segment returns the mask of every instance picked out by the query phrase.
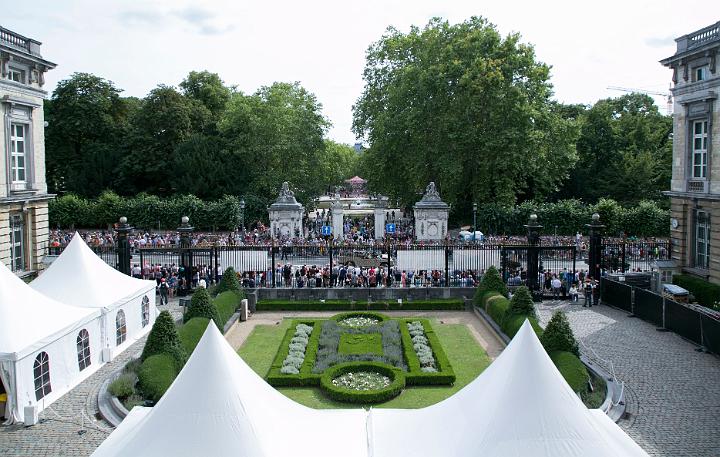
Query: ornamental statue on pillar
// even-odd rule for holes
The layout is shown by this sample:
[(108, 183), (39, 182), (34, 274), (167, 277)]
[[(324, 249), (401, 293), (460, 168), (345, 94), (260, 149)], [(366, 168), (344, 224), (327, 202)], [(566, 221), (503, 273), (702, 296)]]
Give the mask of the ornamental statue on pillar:
[(434, 182), (430, 182), (426, 188), (425, 193), (420, 201), (414, 205), (415, 229), (416, 239), (420, 241), (433, 240), (441, 240), (445, 238), (447, 234), (447, 224), (450, 206), (442, 201), (436, 187)]
[(303, 237), (302, 222), (304, 211), (303, 206), (297, 202), (293, 191), (290, 190), (288, 182), (283, 182), (279, 195), (275, 202), (268, 207), (270, 223), (270, 228), (273, 238), (284, 237), (292, 238), (295, 237)]

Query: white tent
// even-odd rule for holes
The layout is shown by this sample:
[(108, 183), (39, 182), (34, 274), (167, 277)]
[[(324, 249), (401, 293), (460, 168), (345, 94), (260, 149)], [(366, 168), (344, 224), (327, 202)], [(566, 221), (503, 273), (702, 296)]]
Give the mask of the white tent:
[(9, 397), (5, 413), (10, 423), (24, 420), (24, 407), (31, 406), (40, 411), (90, 374), (99, 364), (99, 355), (101, 328), (99, 311), (69, 306), (53, 300), (33, 290), (0, 262), (0, 377)]
[(587, 409), (568, 386), (541, 346), (530, 325), (526, 322), (508, 347), (487, 370), (453, 397), (430, 407), (412, 410), (380, 409), (366, 410), (314, 410), (297, 404), (270, 387), (235, 354), (213, 325), (209, 326), (188, 363), (160, 402), (153, 408), (135, 408), (126, 419), (94, 453), (93, 457), (170, 455), (179, 456), (355, 456), (374, 457), (517, 456), (529, 457), (604, 456), (648, 456), (645, 452), (601, 411)]
[[(120, 272), (108, 265), (87, 246), (80, 235), (76, 233), (72, 240), (58, 258), (51, 264), (49, 268), (30, 284), (33, 289), (68, 305), (102, 309), (103, 326), (102, 346), (105, 350), (104, 361), (108, 361), (150, 330), (157, 314), (155, 303), (156, 295), (155, 291), (156, 283), (131, 277)], [(125, 324), (124, 335), (121, 329), (123, 319)]]
[(214, 325), (209, 325), (187, 363), (167, 392), (153, 408), (136, 407), (101, 446), (93, 453), (95, 457), (118, 456), (214, 456), (252, 457), (259, 456), (292, 456), (297, 455), (363, 457), (368, 456), (365, 429), (366, 412), (362, 409), (348, 410), (315, 410), (295, 403), (270, 386), (251, 369), (232, 349)]

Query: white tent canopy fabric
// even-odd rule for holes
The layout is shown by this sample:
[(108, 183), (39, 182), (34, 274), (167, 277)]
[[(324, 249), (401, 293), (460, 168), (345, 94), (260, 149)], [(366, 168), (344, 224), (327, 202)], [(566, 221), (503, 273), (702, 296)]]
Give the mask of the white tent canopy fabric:
[(100, 330), (99, 311), (70, 306), (56, 301), (32, 289), (0, 262), (0, 376), (8, 394), (7, 416), (10, 422), (20, 420), (21, 416), (20, 407), (37, 404), (35, 389), (33, 367), (35, 359), (42, 351), (48, 355), (50, 368), (49, 377), (52, 391), (43, 398), (44, 404), (48, 404), (58, 397), (75, 383), (81, 371), (78, 365), (76, 337), (80, 330), (86, 329), (92, 341), (96, 341), (95, 347), (99, 347)]
[[(103, 310), (103, 321), (104, 335), (102, 347), (111, 348), (122, 345), (121, 350), (150, 329), (157, 313), (155, 306), (155, 281), (148, 281), (131, 277), (122, 273), (110, 266), (97, 256), (86, 244), (77, 232), (58, 258), (51, 264), (49, 268), (30, 284), (32, 288), (65, 304), (90, 308), (99, 308)], [(124, 314), (127, 338), (119, 344), (116, 335), (116, 316), (121, 309)], [(149, 313), (144, 316), (143, 305)]]
[(315, 410), (297, 404), (268, 385), (237, 356), (213, 325), (209, 326), (187, 364), (160, 402), (153, 408), (135, 408), (127, 418), (94, 453), (93, 457), (170, 455), (179, 456), (337, 456), (390, 457), (501, 456), (505, 457), (628, 456), (648, 456), (645, 452), (601, 411), (587, 409), (568, 386), (545, 352), (527, 321), (508, 347), (486, 371), (455, 395), (433, 406), (414, 410), (381, 409)]

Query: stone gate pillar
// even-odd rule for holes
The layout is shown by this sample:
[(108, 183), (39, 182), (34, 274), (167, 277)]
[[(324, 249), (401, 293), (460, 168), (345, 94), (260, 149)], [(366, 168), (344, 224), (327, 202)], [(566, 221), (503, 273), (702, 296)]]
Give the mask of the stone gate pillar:
[(295, 198), (293, 193), (289, 188), (288, 182), (284, 182), (281, 187), (280, 194), (275, 202), (268, 208), (269, 218), (271, 222), (271, 229), (272, 237), (275, 238), (282, 236), (294, 237), (299, 233), (298, 237), (304, 237), (302, 224), (304, 208)]
[(344, 213), (342, 204), (339, 198), (336, 197), (331, 206), (332, 214), (332, 223), (333, 239), (340, 239), (344, 237), (343, 217)]
[(387, 206), (385, 201), (379, 198), (377, 203), (374, 209), (374, 238), (378, 240), (382, 239), (385, 233), (385, 221), (386, 213), (385, 211)]
[(445, 238), (447, 234), (447, 223), (450, 208), (448, 204), (442, 201), (436, 187), (434, 182), (430, 182), (421, 200), (414, 205), (415, 227), (415, 236), (417, 240), (441, 240)]

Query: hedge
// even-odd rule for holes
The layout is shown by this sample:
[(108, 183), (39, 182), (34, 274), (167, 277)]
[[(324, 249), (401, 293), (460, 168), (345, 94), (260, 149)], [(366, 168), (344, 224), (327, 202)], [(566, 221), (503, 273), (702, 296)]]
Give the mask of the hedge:
[(587, 383), (590, 377), (585, 366), (578, 357), (571, 353), (562, 351), (558, 351), (550, 354), (550, 357), (558, 369), (570, 386), (574, 392), (585, 392), (587, 389)]
[(108, 190), (95, 199), (90, 200), (71, 194), (65, 195), (49, 201), (49, 222), (51, 227), (104, 228), (117, 222), (122, 215), (128, 218), (128, 223), (135, 227), (145, 229), (157, 229), (159, 222), (162, 229), (174, 229), (179, 226), (182, 216), (188, 216), (192, 225), (199, 229), (233, 230), (240, 226), (242, 211), (239, 198), (234, 196), (226, 196), (214, 201), (204, 201), (192, 195), (180, 195), (161, 198), (153, 195), (141, 194), (134, 197), (122, 197)]
[(343, 320), (347, 318), (354, 317), (364, 317), (368, 318), (375, 319), (380, 323), (388, 321), (390, 318), (384, 314), (373, 312), (368, 312), (361, 311), (357, 312), (350, 312), (337, 314), (329, 318), (339, 323)]
[(487, 295), (494, 292), (504, 296), (508, 295), (507, 287), (496, 267), (491, 265), (482, 277), (474, 297), (474, 304), (481, 304)]
[(158, 316), (149, 334), (143, 349), (141, 360), (145, 360), (151, 356), (157, 354), (167, 354), (172, 355), (175, 360), (178, 371), (183, 365), (186, 359), (186, 353), (181, 347), (177, 330), (174, 320), (168, 311), (164, 310)]
[[(319, 338), (321, 330), (320, 325), (324, 320), (293, 320), (280, 345), (266, 377), (267, 382), (274, 387), (299, 387), (316, 386), (319, 384), (321, 375), (312, 373), (311, 371), (314, 364), (317, 351)], [(289, 345), (295, 333), (296, 326), (300, 324), (309, 325), (313, 327), (313, 331), (310, 336), (306, 349), (304, 362), (300, 369), (300, 373), (296, 375), (288, 374), (284, 374), (280, 372), (284, 361), (289, 352)]]
[(204, 317), (213, 320), (222, 333), (225, 322), (221, 322), (217, 307), (206, 289), (202, 288), (198, 288), (193, 293), (190, 305), (186, 310), (183, 316), (183, 322), (186, 323), (191, 319), (197, 317)]
[(436, 299), (405, 301), (401, 304), (396, 301), (381, 301), (373, 302), (342, 300), (327, 300), (323, 302), (316, 300), (263, 299), (257, 302), (256, 311), (328, 311), (375, 310), (379, 311), (390, 310), (465, 310), (465, 305), (463, 299)]
[[(438, 338), (432, 327), (427, 319), (419, 319), (410, 318), (401, 320), (400, 330), (403, 343), (403, 349), (406, 363), (408, 367), (408, 371), (405, 375), (407, 385), (450, 385), (454, 383), (456, 379), (455, 374)], [(420, 361), (413, 347), (412, 339), (407, 327), (407, 323), (417, 321), (422, 323), (424, 332), (431, 348), (436, 362), (438, 372), (425, 372), (421, 371)]]
[(228, 291), (218, 294), (213, 301), (217, 310), (219, 319), (223, 326), (228, 322), (240, 305), (241, 295), (233, 291)]
[(714, 308), (716, 303), (720, 302), (720, 285), (714, 284), (697, 277), (685, 274), (677, 274), (673, 276), (673, 283), (689, 291), (694, 296), (696, 301), (703, 306), (710, 308)]
[(535, 317), (523, 315), (509, 315), (505, 317), (501, 328), (508, 337), (513, 338), (517, 333), (525, 321), (525, 319), (528, 319), (534, 331), (539, 338), (543, 335), (543, 330), (540, 326), (537, 319)]
[[(332, 400), (343, 402), (366, 404), (373, 404), (385, 402), (395, 397), (401, 393), (405, 386), (406, 381), (405, 376), (402, 371), (385, 364), (373, 362), (351, 362), (337, 365), (325, 370), (321, 377), (320, 385), (324, 393)], [(332, 380), (339, 376), (354, 371), (373, 371), (389, 377), (391, 381), (390, 385), (381, 389), (361, 391), (344, 388), (333, 385)]]
[(177, 374), (174, 358), (167, 354), (157, 354), (147, 358), (142, 364), (138, 372), (138, 385), (144, 397), (154, 402), (157, 402), (173, 382)]
[(500, 295), (493, 295), (488, 297), (485, 301), (486, 305), (486, 311), (495, 322), (501, 327), (505, 319), (505, 317), (510, 307), (510, 301), (506, 298)]
[(178, 334), (181, 346), (189, 356), (191, 354), (206, 330), (209, 320), (208, 318), (201, 317), (197, 317), (188, 321), (178, 329)]
[(579, 346), (577, 341), (571, 328), (567, 317), (563, 311), (556, 311), (548, 323), (540, 339), (541, 343), (548, 353), (560, 351), (570, 352), (577, 356), (580, 356)]
[(239, 281), (236, 272), (232, 266), (230, 266), (224, 271), (222, 276), (219, 282), (214, 289), (214, 293), (217, 295), (223, 292), (228, 291), (234, 291), (238, 293), (243, 295), (242, 298), (245, 298)]

